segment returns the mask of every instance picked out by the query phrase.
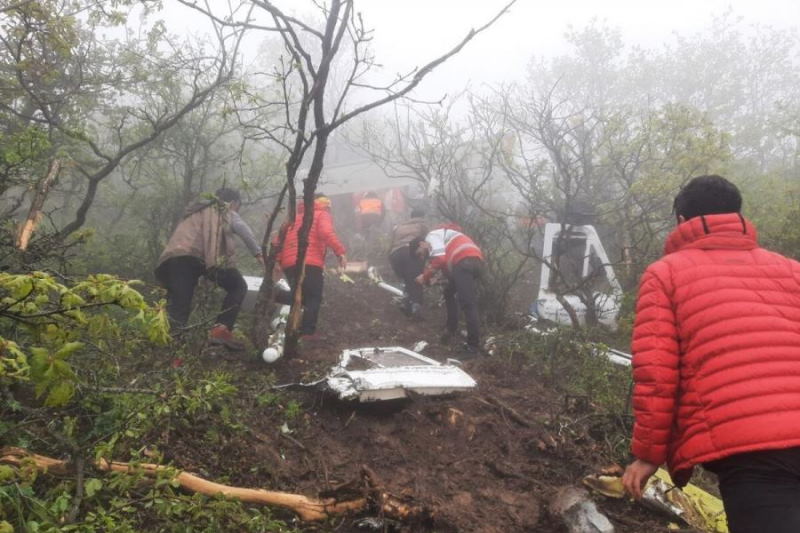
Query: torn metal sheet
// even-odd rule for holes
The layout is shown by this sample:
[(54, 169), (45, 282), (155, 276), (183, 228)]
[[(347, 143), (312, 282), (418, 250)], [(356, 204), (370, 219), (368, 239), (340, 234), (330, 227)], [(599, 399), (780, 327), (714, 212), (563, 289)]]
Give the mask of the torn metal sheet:
[(442, 363), (402, 347), (368, 347), (366, 348), (343, 350), (338, 364), (329, 372), (326, 385), (342, 399), (350, 399), (366, 402), (397, 399), (407, 397), (409, 392), (424, 395), (441, 395), (473, 389), (477, 385), (473, 378), (456, 366)]
[[(263, 281), (263, 277), (245, 275), (243, 277), (247, 285), (247, 292), (242, 303), (242, 310), (251, 311), (255, 308), (255, 305), (260, 288)], [(289, 292), (290, 288), (288, 283), (285, 278), (282, 278), (274, 284), (277, 290)]]
[[(666, 513), (682, 520), (694, 528), (709, 533), (728, 533), (727, 523), (723, 505), (721, 500), (692, 484), (680, 489), (672, 485), (668, 474), (664, 469), (659, 469), (648, 481), (643, 492), (642, 503), (649, 507)], [(591, 475), (583, 478), (583, 483), (594, 491), (612, 498), (622, 498), (626, 495), (622, 482), (621, 477), (608, 475)]]

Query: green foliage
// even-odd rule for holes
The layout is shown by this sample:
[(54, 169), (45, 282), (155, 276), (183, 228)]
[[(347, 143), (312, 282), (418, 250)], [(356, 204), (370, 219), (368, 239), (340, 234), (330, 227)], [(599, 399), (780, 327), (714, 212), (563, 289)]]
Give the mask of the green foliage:
[(220, 497), (212, 498), (197, 494), (190, 495), (180, 492), (174, 479), (175, 471), (169, 470), (160, 475), (151, 483), (141, 483), (141, 477), (125, 473), (111, 473), (105, 482), (95, 478), (88, 479), (84, 486), (84, 500), (91, 508), (80, 521), (66, 525), (63, 520), (73, 503), (73, 482), (63, 482), (48, 486), (41, 483), (35, 488), (12, 482), (0, 484), (0, 514), (5, 520), (0, 521), (0, 530), (38, 532), (71, 532), (80, 533), (156, 531), (171, 532), (214, 532), (221, 531), (272, 532), (295, 532), (281, 520), (274, 519), (267, 508), (250, 506)]
[(561, 393), (564, 401), (562, 412), (557, 415), (559, 427), (576, 438), (589, 437), (603, 444), (607, 460), (621, 462), (627, 461), (629, 457), (629, 443), (632, 421), (629, 402), (632, 383), (630, 369), (613, 364), (605, 356), (606, 346), (595, 341), (608, 335), (606, 331), (563, 327), (537, 333), (524, 331), (501, 340), (497, 347), (497, 356), (524, 362), (529, 368), (538, 374), (538, 381)]
[(303, 411), (302, 405), (298, 402), (294, 400), (289, 400), (286, 404), (283, 412), (285, 417), (287, 421), (293, 421), (301, 415)]
[(46, 406), (63, 406), (73, 398), (78, 380), (70, 361), (76, 353), (84, 349), (87, 342), (102, 347), (111, 340), (134, 334), (141, 335), (150, 342), (164, 344), (168, 339), (168, 325), (164, 309), (150, 306), (134, 287), (135, 281), (126, 282), (113, 276), (101, 274), (67, 285), (45, 272), (34, 272), (30, 274), (0, 273), (0, 368), (0, 385), (29, 380), (33, 385), (37, 397), (44, 397)]
[[(178, 490), (175, 468), (167, 468), (153, 480), (135, 467), (141, 462), (164, 464), (163, 457), (154, 444), (142, 448), (142, 443), (189, 441), (199, 446), (209, 446), (215, 442), (213, 435), (234, 434), (242, 430), (237, 413), (238, 389), (232, 383), (232, 376), (220, 372), (198, 375), (176, 372), (163, 382), (154, 384), (153, 394), (117, 392), (89, 392), (82, 389), (83, 394), (73, 400), (72, 414), (79, 408), (86, 413), (80, 421), (71, 417), (62, 418), (63, 432), (81, 446), (87, 459), (127, 459), (133, 466), (133, 473), (86, 473), (82, 490), (82, 502), (76, 521), (65, 524), (65, 518), (75, 504), (76, 480), (70, 477), (59, 479), (39, 474), (32, 464), (18, 469), (0, 467), (0, 518), (22, 531), (55, 531), (89, 533), (111, 531), (159, 531), (172, 532), (217, 531), (288, 532), (295, 531), (281, 520), (274, 518), (268, 508), (251, 506), (222, 498), (211, 498)], [(6, 441), (19, 444), (20, 432), (16, 431), (6, 435)], [(299, 412), (299, 404), (288, 402), (287, 410)]]
[(498, 357), (522, 357), (539, 374), (541, 381), (566, 394), (587, 397), (590, 403), (602, 412), (617, 414), (625, 414), (626, 405), (630, 383), (630, 370), (611, 363), (603, 354), (609, 348), (591, 340), (607, 334), (601, 331), (560, 327), (540, 333), (528, 332), (521, 332), (506, 339), (498, 348)]
[(14, 134), (0, 133), (0, 173), (4, 187), (23, 181), (43, 156), (52, 147), (45, 131), (40, 126), (29, 126)]

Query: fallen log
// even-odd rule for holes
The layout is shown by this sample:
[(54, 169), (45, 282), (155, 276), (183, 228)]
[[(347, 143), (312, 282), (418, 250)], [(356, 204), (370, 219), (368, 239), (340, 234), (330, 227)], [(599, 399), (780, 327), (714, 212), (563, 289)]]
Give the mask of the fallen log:
[[(304, 521), (318, 521), (336, 515), (367, 509), (370, 500), (366, 497), (358, 497), (345, 501), (338, 501), (333, 497), (321, 499), (311, 498), (298, 494), (238, 487), (216, 483), (187, 472), (179, 471), (174, 477), (183, 489), (211, 496), (221, 495), (244, 502), (282, 507), (293, 511)], [(0, 448), (0, 463), (20, 467), (32, 464), (40, 471), (61, 474), (68, 474), (70, 470), (69, 462), (32, 453), (25, 449), (13, 447)], [(134, 464), (100, 459), (93, 464), (99, 470), (107, 472), (142, 473), (149, 477), (155, 477), (158, 473), (171, 471), (170, 467), (148, 463)], [(379, 501), (384, 512), (391, 512), (394, 508), (386, 503), (399, 504), (398, 500), (380, 492)], [(405, 518), (422, 512), (398, 505), (397, 510), (400, 518)]]

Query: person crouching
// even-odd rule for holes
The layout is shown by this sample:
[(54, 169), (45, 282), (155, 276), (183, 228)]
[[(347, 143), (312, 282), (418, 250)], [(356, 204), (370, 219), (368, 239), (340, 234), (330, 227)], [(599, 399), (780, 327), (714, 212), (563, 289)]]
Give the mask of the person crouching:
[(478, 302), (478, 285), (483, 276), (484, 264), (482, 252), (472, 239), (460, 231), (460, 227), (453, 224), (447, 224), (429, 232), (416, 248), (416, 253), (423, 259), (428, 259), (428, 263), (423, 272), (415, 280), (421, 285), (428, 285), (436, 271), (442, 271), (447, 277), (447, 284), (444, 290), (447, 315), (446, 322), (446, 337), (453, 337), (458, 333), (458, 307), (459, 303), (464, 313), (467, 331), (467, 344), (461, 347), (465, 358), (470, 358), (481, 353), (480, 344), (480, 332)]

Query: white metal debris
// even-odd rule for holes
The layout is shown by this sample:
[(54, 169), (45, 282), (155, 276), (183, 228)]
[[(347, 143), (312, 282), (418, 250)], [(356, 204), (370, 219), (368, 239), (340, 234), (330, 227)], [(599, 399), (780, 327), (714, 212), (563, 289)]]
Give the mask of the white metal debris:
[[(632, 366), (632, 354), (599, 344), (594, 344), (592, 351), (593, 355), (603, 356), (613, 363), (622, 366)], [(539, 335), (546, 336), (557, 332), (557, 328), (553, 327), (540, 327), (537, 317), (531, 316), (531, 322), (523, 328), (527, 331)]]
[[(571, 325), (571, 319), (563, 305), (558, 301), (551, 269), (549, 265), (558, 255), (564, 263), (572, 265), (561, 265), (562, 275), (568, 277), (568, 284), (581, 283), (588, 283), (592, 288), (591, 292), (599, 322), (616, 330), (621, 300), (623, 292), (595, 228), (590, 225), (574, 226), (557, 223), (547, 223), (545, 227), (542, 256), (545, 260), (541, 267), (539, 290), (537, 298), (531, 308), (531, 313), (536, 316), (560, 324)], [(580, 323), (585, 323), (587, 307), (578, 295), (568, 293), (561, 296), (575, 312)], [(564, 247), (561, 254), (553, 254), (556, 246)]]
[(608, 348), (603, 355), (607, 358), (613, 363), (618, 365), (625, 366), (632, 366), (632, 355), (628, 353), (619, 350)]
[(578, 487), (567, 486), (560, 489), (556, 494), (550, 504), (550, 510), (555, 515), (561, 517), (569, 533), (614, 533), (615, 529), (613, 525), (606, 516), (601, 513), (585, 489)]
[(326, 380), (328, 387), (342, 399), (352, 399), (366, 402), (404, 398), (411, 392), (423, 395), (440, 395), (473, 389), (477, 385), (473, 378), (456, 366), (442, 363), (402, 347), (368, 347), (364, 348), (344, 350), (341, 355), (338, 364), (330, 371)]
[(283, 355), (285, 340), (285, 330), (290, 312), (290, 306), (286, 305), (280, 305), (276, 313), (271, 324), (273, 333), (269, 337), (267, 346), (262, 353), (262, 359), (268, 363), (273, 363)]
[(242, 310), (252, 311), (254, 309), (257, 298), (263, 279), (262, 277), (254, 276), (243, 276), (244, 279), (247, 285), (247, 292), (242, 304)]
[(370, 279), (379, 287), (396, 296), (401, 297), (405, 297), (404, 291), (387, 283), (385, 283), (375, 267), (369, 267), (367, 271)]
[[(285, 336), (285, 327), (287, 322), (290, 309), (289, 305), (280, 305), (276, 311), (271, 324), (272, 329), (272, 333), (269, 338), (268, 346), (262, 353), (262, 357), (264, 361), (270, 363), (274, 362), (283, 355)], [(263, 278), (255, 276), (243, 276), (247, 285), (248, 290), (242, 305), (242, 309), (251, 311), (254, 309), (258, 293), (263, 282)], [(291, 290), (287, 280), (283, 278), (275, 283), (275, 289), (279, 291), (289, 292)]]

